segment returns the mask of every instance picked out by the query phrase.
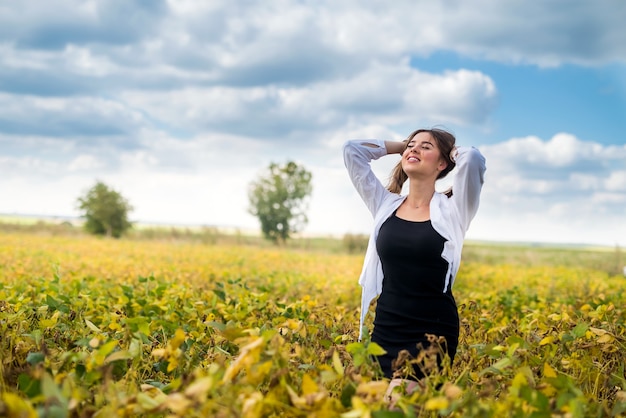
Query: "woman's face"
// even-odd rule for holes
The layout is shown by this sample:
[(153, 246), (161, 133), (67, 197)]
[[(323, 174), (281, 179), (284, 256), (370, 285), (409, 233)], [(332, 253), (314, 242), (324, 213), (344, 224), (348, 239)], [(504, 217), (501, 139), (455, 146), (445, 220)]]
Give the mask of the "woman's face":
[(437, 143), (429, 132), (420, 132), (413, 137), (408, 143), (406, 148), (402, 156), (402, 167), (409, 177), (413, 175), (429, 176), (434, 174), (435, 178), (447, 165), (442, 157)]

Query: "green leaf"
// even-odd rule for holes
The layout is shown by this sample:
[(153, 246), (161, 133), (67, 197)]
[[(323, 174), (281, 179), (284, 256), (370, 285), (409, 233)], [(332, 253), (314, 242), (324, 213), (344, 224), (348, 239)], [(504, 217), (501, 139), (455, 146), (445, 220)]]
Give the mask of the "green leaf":
[(226, 326), (224, 323), (212, 321), (210, 321), (205, 324), (208, 326), (222, 332), (225, 331), (226, 327)]
[(402, 411), (377, 410), (379, 411), (373, 411), (371, 415), (372, 417), (373, 418), (402, 418), (406, 416)]
[(367, 347), (367, 353), (371, 355), (378, 356), (379, 356), (383, 355), (387, 353), (381, 346), (374, 342), (370, 342), (368, 346)]
[(512, 364), (512, 360), (510, 358), (506, 357), (498, 361), (491, 366), (492, 367), (498, 370), (503, 370), (507, 368)]
[(125, 285), (121, 285), (121, 287), (125, 296), (130, 300), (133, 300), (134, 298), (134, 290), (132, 286)]
[(54, 418), (66, 418), (69, 416), (67, 408), (55, 404), (50, 405), (46, 405), (45, 407), (41, 407), (37, 408), (37, 414), (39, 417)]
[(55, 404), (57, 403), (61, 406), (63, 411), (67, 412), (67, 408), (68, 402), (61, 392), (59, 388), (52, 377), (47, 373), (45, 373), (42, 378), (41, 383), (41, 390), (43, 395), (47, 398), (49, 402), (55, 400), (56, 402), (50, 402)]
[(18, 382), (18, 389), (22, 392), (26, 394), (29, 398), (33, 398), (41, 394), (41, 385), (39, 380), (33, 378), (27, 374), (21, 373), (18, 377), (17, 384)]
[(220, 300), (225, 301), (226, 297), (226, 295), (224, 291), (220, 289), (213, 289), (213, 292), (217, 295)]
[(583, 337), (586, 333), (589, 327), (590, 326), (586, 323), (582, 322), (577, 324), (572, 331), (572, 335), (577, 338), (579, 338)]
[(511, 366), (512, 365), (512, 361), (510, 358), (506, 357), (501, 359), (489, 367), (481, 371), (480, 375), (483, 375), (490, 372), (496, 372), (500, 373), (505, 369)]
[(351, 354), (355, 354), (356, 353), (364, 350), (364, 344), (359, 342), (354, 342), (347, 345), (346, 346), (346, 351)]
[(119, 343), (115, 340), (112, 340), (107, 342), (98, 348), (98, 354), (105, 357), (109, 355), (117, 345)]
[(144, 317), (136, 317), (132, 318), (127, 318), (122, 321), (134, 332), (140, 332), (146, 335), (150, 335), (150, 331), (149, 320)]
[(356, 392), (356, 388), (353, 383), (349, 382), (344, 386), (340, 396), (341, 404), (346, 408), (348, 408), (352, 406), (352, 398), (355, 394)]
[(54, 310), (57, 309), (60, 304), (60, 302), (55, 299), (51, 296), (50, 295), (46, 295), (46, 305), (47, 305)]
[(26, 358), (26, 361), (33, 366), (43, 362), (45, 358), (44, 354), (40, 352), (29, 352)]

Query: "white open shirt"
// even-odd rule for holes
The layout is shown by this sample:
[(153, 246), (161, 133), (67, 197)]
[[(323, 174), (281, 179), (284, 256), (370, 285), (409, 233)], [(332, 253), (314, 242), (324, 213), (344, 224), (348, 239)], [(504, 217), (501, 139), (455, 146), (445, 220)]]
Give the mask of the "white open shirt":
[[(344, 161), (353, 184), (374, 217), (374, 227), (370, 236), (359, 281), (362, 288), (361, 310), (359, 329), (359, 341), (362, 337), (363, 327), (370, 303), (382, 292), (383, 273), (381, 262), (376, 249), (376, 241), (381, 225), (400, 205), (407, 197), (389, 192), (372, 171), (370, 162), (387, 154), (384, 140), (368, 140), (348, 140), (343, 147)], [(484, 156), (474, 147), (458, 147), (452, 190), (454, 194), (449, 199), (444, 193), (436, 192), (430, 203), (430, 218), (433, 228), (446, 240), (441, 257), (449, 263), (443, 293), (451, 288), (459, 268), (465, 233), (477, 211), (486, 168)]]

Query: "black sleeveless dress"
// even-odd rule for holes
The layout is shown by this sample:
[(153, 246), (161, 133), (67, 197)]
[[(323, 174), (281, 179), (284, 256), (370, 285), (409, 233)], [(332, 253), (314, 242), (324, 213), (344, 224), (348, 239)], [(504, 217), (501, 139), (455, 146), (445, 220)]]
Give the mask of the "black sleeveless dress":
[[(445, 239), (434, 230), (430, 221), (418, 222), (409, 221), (398, 218), (394, 212), (382, 225), (376, 243), (384, 275), (382, 292), (377, 301), (373, 330), (371, 340), (384, 348), (388, 354), (376, 357), (385, 375), (389, 379), (394, 377), (392, 364), (401, 350), (408, 350), (413, 357), (417, 357), (419, 346), (425, 348), (430, 345), (425, 334), (432, 334), (445, 337), (446, 341), (443, 348), (453, 360), (456, 353), (459, 333), (459, 318), (456, 304), (451, 291), (443, 292), (448, 265), (441, 256)], [(419, 366), (413, 366), (414, 376), (395, 376), (418, 380), (425, 376)]]

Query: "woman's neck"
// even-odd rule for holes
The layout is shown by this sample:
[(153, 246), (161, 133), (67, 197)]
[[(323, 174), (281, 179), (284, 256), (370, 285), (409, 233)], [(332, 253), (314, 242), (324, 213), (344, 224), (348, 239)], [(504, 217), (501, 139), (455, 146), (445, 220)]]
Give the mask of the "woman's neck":
[(411, 180), (409, 186), (409, 191), (408, 195), (406, 199), (407, 204), (415, 208), (421, 207), (429, 205), (430, 202), (435, 192), (435, 187), (434, 183), (428, 182), (422, 182)]

